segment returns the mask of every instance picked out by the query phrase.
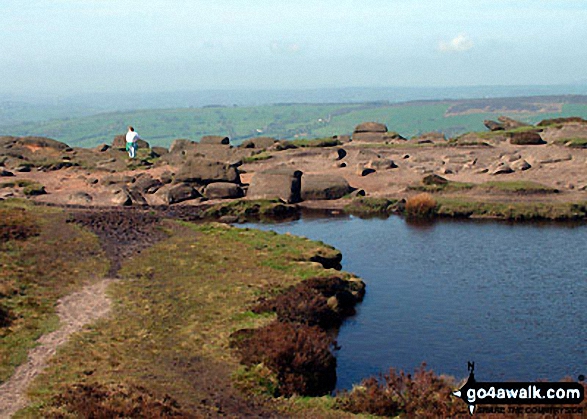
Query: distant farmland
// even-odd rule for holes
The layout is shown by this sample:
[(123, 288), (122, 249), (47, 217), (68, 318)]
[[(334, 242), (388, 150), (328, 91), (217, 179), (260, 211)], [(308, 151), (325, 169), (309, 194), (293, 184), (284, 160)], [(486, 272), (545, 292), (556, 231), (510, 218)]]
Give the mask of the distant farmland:
[(227, 135), (235, 145), (254, 136), (269, 136), (282, 139), (327, 137), (351, 133), (357, 124), (367, 121), (375, 121), (387, 124), (390, 131), (396, 131), (406, 138), (432, 131), (442, 132), (449, 137), (472, 131), (484, 131), (483, 119), (495, 119), (500, 115), (506, 115), (525, 122), (535, 123), (543, 119), (564, 116), (576, 116), (587, 117), (587, 96), (548, 96), (542, 97), (411, 102), (392, 104), (385, 102), (349, 104), (283, 104), (249, 107), (214, 107), (148, 110), (99, 114), (65, 119), (0, 126), (0, 135), (33, 135), (50, 137), (74, 146), (92, 147), (102, 143), (111, 143), (114, 136), (125, 132), (127, 124), (134, 125), (139, 133), (153, 145), (169, 146), (174, 139), (181, 138), (197, 140), (204, 135)]

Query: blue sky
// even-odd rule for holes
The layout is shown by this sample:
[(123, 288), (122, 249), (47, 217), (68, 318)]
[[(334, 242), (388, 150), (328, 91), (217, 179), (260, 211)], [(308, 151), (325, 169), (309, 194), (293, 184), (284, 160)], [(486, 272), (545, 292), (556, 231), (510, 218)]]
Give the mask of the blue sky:
[(229, 88), (302, 88), (369, 86), (451, 86), (476, 85), (563, 84), (587, 81), (587, 2), (580, 0), (385, 0), (299, 0), (294, 2), (261, 0), (172, 1), (166, 0), (54, 0), (50, 1), (2, 0), (0, 4), (0, 92), (47, 92), (68, 93), (91, 92), (159, 91)]

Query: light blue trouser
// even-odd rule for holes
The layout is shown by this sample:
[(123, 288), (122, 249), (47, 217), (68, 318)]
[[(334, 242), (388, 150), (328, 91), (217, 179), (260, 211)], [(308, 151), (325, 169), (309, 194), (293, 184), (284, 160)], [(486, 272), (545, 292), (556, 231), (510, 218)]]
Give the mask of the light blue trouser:
[(129, 155), (130, 158), (134, 158), (136, 153), (136, 143), (127, 142), (126, 145), (126, 150), (128, 151)]

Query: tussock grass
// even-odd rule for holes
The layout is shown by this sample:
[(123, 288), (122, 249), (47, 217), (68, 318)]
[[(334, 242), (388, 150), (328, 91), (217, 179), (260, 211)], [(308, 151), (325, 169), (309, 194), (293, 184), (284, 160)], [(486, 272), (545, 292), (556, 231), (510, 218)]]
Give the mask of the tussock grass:
[(435, 199), (428, 193), (422, 193), (409, 198), (406, 202), (405, 207), (405, 212), (407, 217), (414, 218), (429, 218), (435, 215), (437, 208), (437, 203)]
[[(0, 229), (3, 233), (4, 239), (0, 244), (0, 305), (12, 315), (8, 326), (0, 329), (0, 382), (4, 381), (13, 373), (15, 368), (26, 360), (27, 351), (35, 345), (35, 341), (43, 334), (54, 330), (57, 326), (57, 318), (55, 308), (56, 301), (63, 296), (72, 292), (83, 284), (105, 274), (108, 268), (108, 264), (103, 255), (96, 237), (71, 224), (66, 223), (66, 216), (59, 210), (30, 205), (21, 201), (0, 201)], [(14, 225), (17, 220), (22, 220), (22, 224)]]

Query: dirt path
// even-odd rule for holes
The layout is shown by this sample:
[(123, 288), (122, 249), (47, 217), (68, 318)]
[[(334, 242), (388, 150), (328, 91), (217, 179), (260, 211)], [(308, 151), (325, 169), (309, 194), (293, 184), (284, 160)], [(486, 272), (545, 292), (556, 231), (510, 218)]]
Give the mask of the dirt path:
[(0, 418), (11, 417), (15, 412), (27, 405), (26, 390), (32, 380), (44, 370), (50, 357), (55, 354), (58, 347), (67, 341), (70, 335), (79, 331), (86, 325), (97, 319), (106, 315), (110, 310), (111, 302), (106, 293), (107, 286), (115, 280), (111, 279), (104, 279), (96, 283), (85, 287), (81, 290), (59, 300), (57, 310), (60, 321), (60, 328), (38, 339), (39, 345), (29, 352), (28, 360), (18, 368), (10, 379), (0, 386)]

